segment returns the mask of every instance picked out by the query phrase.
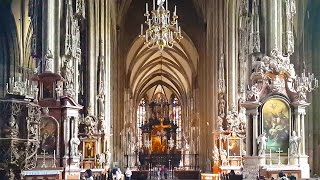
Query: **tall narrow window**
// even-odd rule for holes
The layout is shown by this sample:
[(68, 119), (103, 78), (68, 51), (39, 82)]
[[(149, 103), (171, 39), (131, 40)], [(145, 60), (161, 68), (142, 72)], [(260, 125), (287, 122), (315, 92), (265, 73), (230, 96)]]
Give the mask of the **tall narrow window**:
[(182, 145), (181, 143), (182, 133), (181, 128), (182, 130), (181, 114), (181, 106), (177, 97), (174, 97), (173, 100), (172, 104), (173, 116), (173, 120), (175, 124), (177, 124), (178, 127), (176, 131), (177, 134), (176, 139), (177, 145)]
[(139, 106), (138, 104), (137, 115), (137, 122), (138, 138), (138, 147), (141, 147), (142, 143), (142, 132), (140, 128), (143, 124), (143, 123), (146, 119), (145, 120), (146, 116), (146, 106), (145, 102), (146, 103), (144, 98), (143, 97), (140, 101)]

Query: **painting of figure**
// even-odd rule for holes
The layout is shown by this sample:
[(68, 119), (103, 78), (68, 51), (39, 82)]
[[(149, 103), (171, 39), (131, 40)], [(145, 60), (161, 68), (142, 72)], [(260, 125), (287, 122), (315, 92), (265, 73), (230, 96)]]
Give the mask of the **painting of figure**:
[(84, 158), (90, 158), (88, 159), (93, 158), (95, 157), (95, 142), (93, 141), (86, 141), (84, 144)]
[(53, 154), (54, 150), (56, 150), (57, 138), (57, 132), (58, 130), (56, 120), (51, 117), (43, 117), (42, 119), (41, 117), (40, 128), (40, 146), (39, 151), (43, 152), (44, 150), (49, 154)]
[(264, 105), (262, 111), (262, 115), (263, 121), (262, 119), (263, 131), (265, 132), (268, 139), (267, 144), (267, 153), (271, 149), (273, 153), (274, 152), (280, 148), (285, 153), (287, 153), (288, 148), (290, 124), (290, 109), (287, 103), (283, 100), (279, 98), (270, 98)]

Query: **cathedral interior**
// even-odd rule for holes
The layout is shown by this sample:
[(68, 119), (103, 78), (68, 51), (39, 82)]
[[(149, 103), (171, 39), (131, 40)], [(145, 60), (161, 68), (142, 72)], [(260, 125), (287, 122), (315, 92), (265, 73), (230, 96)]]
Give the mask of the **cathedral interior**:
[(81, 179), (86, 176), (85, 169), (91, 169), (95, 180), (109, 179), (115, 168), (120, 168), (125, 179), (126, 167), (132, 171), (131, 179), (229, 179), (226, 174), (233, 172), (241, 179), (278, 178), (278, 171), (300, 178), (318, 177), (320, 173), (320, 124), (317, 118), (320, 117), (320, 92), (318, 86), (320, 75), (320, 0), (0, 0), (0, 179)]

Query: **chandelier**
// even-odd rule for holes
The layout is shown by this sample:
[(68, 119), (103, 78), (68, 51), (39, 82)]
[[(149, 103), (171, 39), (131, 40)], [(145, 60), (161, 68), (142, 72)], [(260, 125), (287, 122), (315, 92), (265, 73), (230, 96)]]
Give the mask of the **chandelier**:
[[(148, 3), (146, 3), (146, 11), (144, 15), (146, 18), (145, 24), (146, 23), (148, 27), (144, 33), (143, 23), (141, 26), (141, 32), (139, 37), (144, 38), (144, 43), (150, 48), (157, 46), (162, 51), (166, 47), (173, 47), (173, 44), (180, 41), (183, 38), (181, 34), (181, 28), (178, 24), (178, 17), (176, 13), (176, 6), (175, 6), (172, 18), (170, 21), (170, 12), (168, 9), (168, 0), (157, 0), (157, 10), (156, 7), (155, 0), (153, 0), (153, 8), (150, 15), (148, 8)], [(164, 3), (166, 3), (166, 7), (164, 9)]]

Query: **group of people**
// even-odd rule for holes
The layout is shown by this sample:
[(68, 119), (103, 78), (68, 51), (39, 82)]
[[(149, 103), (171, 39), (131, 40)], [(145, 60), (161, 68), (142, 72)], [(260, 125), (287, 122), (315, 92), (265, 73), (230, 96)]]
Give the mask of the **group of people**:
[(123, 175), (125, 178), (125, 180), (131, 180), (132, 172), (130, 168), (128, 166), (126, 169), (124, 175), (122, 173), (120, 169), (121, 168), (117, 168), (118, 167), (111, 169), (111, 167), (108, 171), (108, 178), (106, 179), (111, 180), (120, 180), (122, 177)]
[[(123, 176), (121, 171), (120, 168), (115, 168), (111, 169), (111, 168), (108, 170), (108, 174), (107, 179), (110, 180), (118, 180), (122, 179), (122, 175)], [(87, 169), (84, 174), (84, 180), (94, 180), (93, 175), (93, 173), (91, 169)], [(124, 177), (125, 175), (125, 180), (131, 180), (132, 172), (129, 167), (128, 167), (125, 172)]]

